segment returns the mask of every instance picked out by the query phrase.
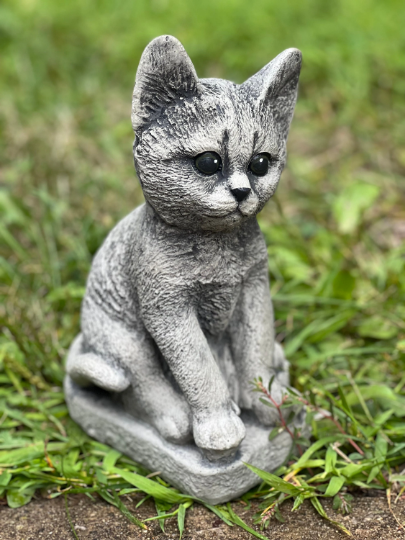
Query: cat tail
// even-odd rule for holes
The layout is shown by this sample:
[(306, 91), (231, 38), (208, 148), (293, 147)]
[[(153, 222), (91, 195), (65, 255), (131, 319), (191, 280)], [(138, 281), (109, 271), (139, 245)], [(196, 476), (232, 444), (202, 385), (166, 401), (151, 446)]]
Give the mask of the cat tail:
[(83, 352), (83, 337), (80, 333), (72, 343), (67, 357), (66, 366), (66, 371), (73, 381), (82, 387), (86, 387), (94, 385), (110, 392), (121, 392), (128, 388), (130, 381), (123, 369), (113, 365), (97, 354), (92, 352)]

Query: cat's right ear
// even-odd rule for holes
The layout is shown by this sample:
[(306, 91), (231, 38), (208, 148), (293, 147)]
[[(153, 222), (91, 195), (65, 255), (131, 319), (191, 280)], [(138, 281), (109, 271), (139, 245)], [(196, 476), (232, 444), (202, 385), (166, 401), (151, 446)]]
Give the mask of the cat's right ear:
[(159, 115), (162, 109), (172, 103), (182, 98), (190, 97), (198, 93), (198, 78), (194, 67), (182, 44), (174, 36), (165, 35), (155, 39), (145, 48), (138, 67), (132, 102), (132, 123), (135, 134), (143, 127)]

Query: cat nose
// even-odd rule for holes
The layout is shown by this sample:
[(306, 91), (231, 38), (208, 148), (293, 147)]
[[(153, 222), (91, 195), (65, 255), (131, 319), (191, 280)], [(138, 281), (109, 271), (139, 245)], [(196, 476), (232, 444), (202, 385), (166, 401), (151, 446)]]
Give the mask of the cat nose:
[(231, 189), (231, 191), (237, 201), (240, 202), (244, 200), (249, 194), (251, 190), (251, 188), (245, 187), (241, 188), (237, 188)]

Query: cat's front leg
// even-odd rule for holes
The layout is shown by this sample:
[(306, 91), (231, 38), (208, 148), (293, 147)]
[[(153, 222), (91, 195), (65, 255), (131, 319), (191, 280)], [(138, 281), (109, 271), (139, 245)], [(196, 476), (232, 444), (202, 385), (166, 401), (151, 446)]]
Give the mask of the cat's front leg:
[(218, 459), (224, 456), (234, 453), (245, 435), (245, 428), (243, 423), (237, 415), (225, 381), (213, 356), (203, 332), (200, 327), (197, 317), (192, 308), (188, 307), (179, 308), (177, 303), (167, 302), (168, 309), (160, 304), (157, 309), (149, 307), (144, 313), (144, 322), (168, 364), (191, 409), (193, 417), (193, 434), (196, 445), (201, 448), (210, 459)]
[[(230, 329), (232, 353), (239, 379), (241, 400), (239, 404), (244, 409), (253, 410), (260, 422), (266, 425), (276, 425), (280, 419), (277, 410), (264, 405), (260, 400), (261, 394), (254, 391), (253, 379), (261, 377), (264, 385), (267, 389), (270, 380), (274, 376), (271, 388), (271, 396), (279, 405), (286, 391), (285, 387), (289, 384), (288, 365), (283, 353), (281, 346), (275, 343), (273, 310), (270, 294), (267, 261), (263, 261), (251, 270), (244, 282), (238, 303), (233, 314)], [(290, 411), (283, 408), (283, 415), (287, 417)]]

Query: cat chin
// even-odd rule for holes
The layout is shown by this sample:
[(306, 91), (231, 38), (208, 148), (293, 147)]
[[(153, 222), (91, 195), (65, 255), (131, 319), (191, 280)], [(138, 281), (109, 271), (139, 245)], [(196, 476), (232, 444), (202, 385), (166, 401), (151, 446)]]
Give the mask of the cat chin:
[(242, 211), (240, 206), (233, 210), (223, 215), (201, 214), (198, 216), (180, 216), (161, 214), (155, 211), (164, 222), (171, 226), (184, 230), (192, 231), (196, 232), (200, 231), (209, 232), (228, 232), (240, 226), (241, 224), (255, 216), (258, 210), (258, 204), (250, 205)]
[(201, 230), (209, 232), (224, 232), (233, 230), (239, 226), (249, 218), (251, 218), (255, 213), (250, 213), (249, 215), (241, 213), (239, 207), (237, 209), (225, 216), (221, 217), (211, 217), (203, 222), (201, 225)]

